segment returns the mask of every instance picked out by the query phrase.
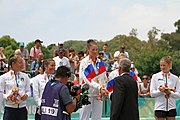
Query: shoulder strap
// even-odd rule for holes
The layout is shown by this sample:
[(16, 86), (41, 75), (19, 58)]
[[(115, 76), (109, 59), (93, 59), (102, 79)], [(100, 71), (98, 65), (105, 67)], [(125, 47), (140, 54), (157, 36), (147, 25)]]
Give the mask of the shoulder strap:
[(35, 45), (34, 47), (34, 56), (36, 56)]

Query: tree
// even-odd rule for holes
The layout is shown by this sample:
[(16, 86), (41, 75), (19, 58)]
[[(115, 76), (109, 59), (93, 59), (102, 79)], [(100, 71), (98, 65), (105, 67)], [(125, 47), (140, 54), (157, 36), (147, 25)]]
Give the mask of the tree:
[(3, 47), (5, 49), (4, 53), (7, 59), (8, 58), (9, 58), (10, 55), (14, 54), (14, 52), (17, 48), (18, 50), (18, 45), (15, 39), (10, 37), (9, 35), (4, 35), (6, 36), (2, 36), (0, 39), (0, 43), (1, 47)]
[(176, 33), (180, 33), (180, 19), (174, 23), (174, 26), (177, 27)]
[[(161, 49), (158, 49), (154, 51), (153, 52), (144, 50), (145, 51), (140, 51), (142, 52), (138, 59), (136, 61), (136, 68), (138, 69), (140, 76), (145, 75), (143, 74), (151, 75), (158, 72), (159, 71), (160, 71), (159, 63), (161, 58), (165, 56), (172, 56), (172, 52), (159, 48)], [(176, 72), (175, 74), (177, 74)]]
[(151, 27), (153, 28), (150, 30), (149, 29), (148, 36), (149, 40), (157, 40), (156, 37), (158, 35), (158, 31), (159, 32), (161, 31), (155, 27)]
[(129, 36), (137, 37), (137, 33), (138, 35), (137, 30), (138, 29), (133, 28), (132, 29), (129, 33)]
[(170, 33), (172, 34), (167, 33), (163, 33), (161, 36), (161, 38), (165, 40), (167, 43), (170, 50), (171, 48), (172, 52), (173, 50), (178, 51), (180, 50), (180, 46), (179, 48), (180, 44), (180, 33)]

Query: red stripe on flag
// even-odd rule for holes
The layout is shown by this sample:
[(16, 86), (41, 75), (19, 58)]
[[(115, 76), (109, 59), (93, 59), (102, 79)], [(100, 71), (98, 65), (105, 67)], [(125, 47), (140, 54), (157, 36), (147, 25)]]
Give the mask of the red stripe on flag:
[(98, 73), (99, 74), (101, 74), (106, 71), (106, 67), (104, 65), (100, 67)]
[(89, 79), (87, 80), (91, 82), (94, 77), (95, 79), (96, 75), (95, 71), (93, 71), (85, 78)]
[(114, 86), (110, 86), (110, 87), (106, 89), (110, 92), (112, 92), (114, 88)]

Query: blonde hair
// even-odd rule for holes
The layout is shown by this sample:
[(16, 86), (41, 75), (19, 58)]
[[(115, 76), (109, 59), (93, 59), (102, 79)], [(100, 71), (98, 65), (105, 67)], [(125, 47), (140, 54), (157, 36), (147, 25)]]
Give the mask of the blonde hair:
[(160, 60), (160, 61), (164, 61), (168, 64), (170, 65), (170, 70), (172, 67), (172, 57), (170, 56), (164, 56), (166, 57), (162, 57)]
[(119, 55), (119, 59), (126, 58), (128, 58), (126, 54), (124, 53), (120, 53)]

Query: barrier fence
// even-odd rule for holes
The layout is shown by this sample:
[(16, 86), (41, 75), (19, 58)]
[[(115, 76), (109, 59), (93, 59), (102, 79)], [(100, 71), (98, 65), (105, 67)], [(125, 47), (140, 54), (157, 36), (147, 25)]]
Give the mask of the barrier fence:
[[(143, 98), (139, 97), (138, 99), (139, 109), (139, 114), (141, 119), (144, 120), (154, 120), (154, 109), (153, 111), (154, 105), (154, 99), (152, 98)], [(34, 115), (36, 110), (36, 106), (33, 98), (31, 97), (29, 98), (28, 99), (27, 105), (28, 113), (28, 120), (34, 120)], [(108, 100), (103, 102), (103, 112), (102, 116), (103, 118), (108, 120), (110, 116), (110, 101)], [(180, 99), (177, 99), (176, 102), (177, 110), (176, 108), (177, 115), (176, 120), (180, 120)], [(72, 118), (75, 118), (72, 120), (78, 120), (79, 116), (79, 111), (78, 111), (74, 113), (72, 113)], [(3, 113), (3, 109), (0, 115), (0, 120), (2, 120)], [(132, 107), (128, 108), (131, 109), (131, 108)], [(4, 107), (4, 102), (3, 105)]]

